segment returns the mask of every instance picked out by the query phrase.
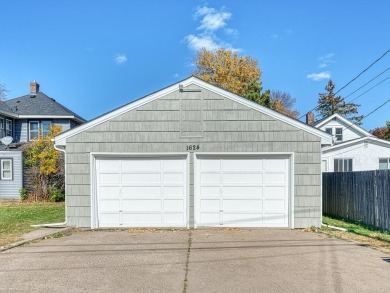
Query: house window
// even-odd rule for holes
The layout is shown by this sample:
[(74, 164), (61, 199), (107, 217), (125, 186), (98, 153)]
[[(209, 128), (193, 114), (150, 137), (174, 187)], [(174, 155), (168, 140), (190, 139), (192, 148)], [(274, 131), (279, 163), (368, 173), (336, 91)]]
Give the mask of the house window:
[(49, 121), (42, 121), (41, 124), (42, 136), (45, 137), (49, 136), (51, 122)]
[(29, 140), (33, 140), (38, 138), (39, 136), (39, 122), (32, 121), (30, 122), (29, 123)]
[(325, 128), (325, 132), (331, 135), (333, 134), (332, 128)]
[(349, 172), (353, 171), (353, 168), (352, 159), (348, 159), (345, 158), (341, 159), (334, 159), (334, 172)]
[(12, 159), (2, 159), (0, 160), (1, 164), (0, 163), (1, 170), (1, 180), (12, 180)]
[(381, 158), (383, 159), (379, 159), (379, 169), (390, 169), (390, 158)]
[(343, 139), (343, 133), (342, 128), (336, 128), (335, 131), (335, 135), (336, 141), (342, 141)]
[(4, 127), (4, 119), (2, 118), (0, 118), (0, 138), (4, 137), (5, 136)]
[(8, 136), (12, 136), (12, 120), (6, 119), (6, 128), (5, 135)]

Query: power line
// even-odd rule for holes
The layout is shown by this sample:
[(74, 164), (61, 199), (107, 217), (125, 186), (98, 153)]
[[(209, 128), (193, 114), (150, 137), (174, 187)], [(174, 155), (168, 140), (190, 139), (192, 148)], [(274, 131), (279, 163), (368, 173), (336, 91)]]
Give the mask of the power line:
[(364, 92), (353, 99), (348, 102), (350, 102), (354, 101), (358, 98), (362, 96), (376, 87), (387, 80), (390, 79), (390, 76), (389, 76), (372, 87)]
[(386, 72), (390, 69), (390, 67), (388, 67), (388, 68), (373, 78), (369, 81), (364, 84), (360, 87), (351, 93), (344, 97), (345, 100), (347, 98), (358, 91), (367, 85), (380, 76)]
[[(369, 69), (386, 55), (390, 52), (390, 49), (389, 49), (384, 53), (377, 59), (373, 62), (365, 69), (361, 72), (355, 77), (345, 85), (341, 88), (335, 93), (333, 94), (335, 95), (350, 84), (354, 81)], [(300, 115), (299, 120), (305, 116), (308, 113), (312, 111), (314, 111), (319, 107), (317, 106), (307, 112), (301, 116)]]
[(376, 63), (383, 58), (386, 54), (390, 52), (390, 50), (389, 48), (386, 52), (372, 63), (365, 69), (349, 82), (344, 86), (338, 90), (335, 94), (335, 95), (346, 87), (358, 78), (369, 69)]

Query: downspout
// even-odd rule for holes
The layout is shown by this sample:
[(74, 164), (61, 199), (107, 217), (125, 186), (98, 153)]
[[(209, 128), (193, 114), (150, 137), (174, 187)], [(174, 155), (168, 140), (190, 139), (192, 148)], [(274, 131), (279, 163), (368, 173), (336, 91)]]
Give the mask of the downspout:
[(332, 229), (339, 230), (344, 232), (348, 232), (348, 229), (343, 228), (330, 225), (329, 225), (322, 223), (321, 222), (321, 226), (324, 226)]
[[(53, 228), (54, 227), (67, 225), (67, 200), (66, 191), (65, 194), (65, 221), (60, 223), (51, 223), (43, 224), (29, 225), (32, 227), (49, 227)], [(64, 153), (65, 174), (65, 189), (66, 187), (66, 153), (65, 149), (58, 148), (54, 143), (54, 149), (56, 150)]]

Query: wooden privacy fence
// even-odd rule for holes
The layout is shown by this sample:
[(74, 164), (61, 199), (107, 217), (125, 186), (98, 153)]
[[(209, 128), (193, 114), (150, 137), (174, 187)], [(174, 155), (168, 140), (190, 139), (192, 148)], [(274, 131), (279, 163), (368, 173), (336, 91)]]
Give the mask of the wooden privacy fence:
[(327, 215), (340, 217), (362, 222), (390, 232), (390, 170), (374, 170), (372, 171), (349, 172), (323, 173), (323, 180), (322, 184), (323, 196), (323, 213)]

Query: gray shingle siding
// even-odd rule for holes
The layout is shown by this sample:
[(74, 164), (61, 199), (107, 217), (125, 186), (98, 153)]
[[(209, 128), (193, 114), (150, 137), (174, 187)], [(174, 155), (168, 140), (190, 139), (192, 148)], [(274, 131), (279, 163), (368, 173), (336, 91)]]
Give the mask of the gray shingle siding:
[[(175, 92), (88, 129), (67, 139), (66, 154), (67, 152), (66, 185), (68, 216), (68, 224), (72, 226), (90, 227), (90, 152), (152, 153), (177, 152), (185, 153), (187, 144), (199, 144), (202, 152), (244, 152), (294, 152), (294, 199), (295, 227), (319, 226), (321, 222), (321, 141), (319, 137), (209, 91), (202, 88), (202, 92), (184, 93)], [(193, 154), (190, 158), (190, 207), (194, 204), (193, 165)], [(183, 133), (187, 134), (199, 137), (184, 137)], [(191, 127), (191, 121), (197, 122)], [(198, 89), (193, 85), (191, 89)], [(193, 208), (189, 212), (193, 214)]]
[(20, 198), (19, 190), (22, 188), (22, 152), (18, 151), (0, 151), (0, 159), (12, 159), (13, 171), (13, 180), (0, 180), (0, 199), (14, 199)]

